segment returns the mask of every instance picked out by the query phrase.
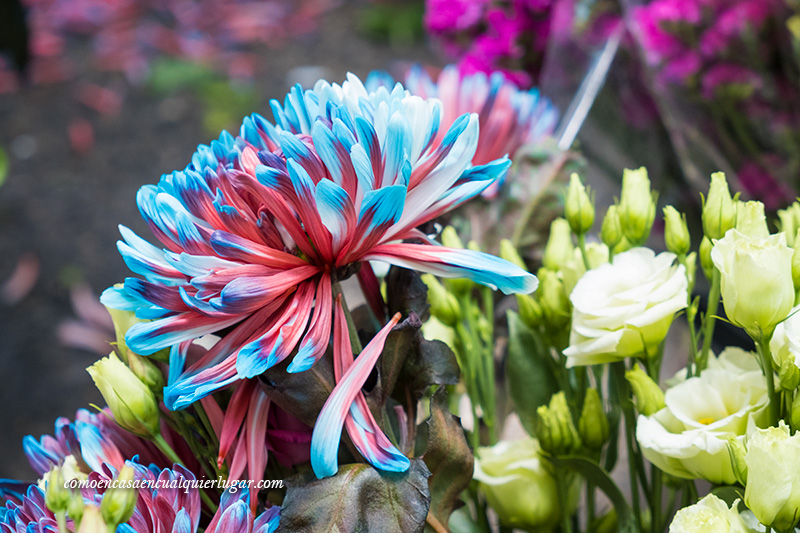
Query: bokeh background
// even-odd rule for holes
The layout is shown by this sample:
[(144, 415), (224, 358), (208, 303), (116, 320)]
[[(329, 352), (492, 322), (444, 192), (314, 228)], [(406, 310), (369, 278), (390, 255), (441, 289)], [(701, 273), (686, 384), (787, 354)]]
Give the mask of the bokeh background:
[[(271, 119), (269, 99), (282, 97), (294, 82), (308, 86), (320, 78), (341, 82), (348, 71), (363, 77), (375, 68), (401, 71), (413, 62), (443, 65), (422, 37), (422, 2), (348, 2), (333, 0), (271, 0), (230, 3), (247, 7), (240, 10), (218, 10), (224, 2), (173, 2), (66, 0), (37, 0), (27, 4), (32, 57), (22, 83), (7, 61), (0, 77), (0, 365), (0, 478), (24, 479), (32, 475), (20, 443), (25, 435), (51, 433), (57, 416), (73, 417), (76, 409), (103, 402), (85, 370), (111, 338), (107, 319), (95, 300), (102, 290), (130, 275), (116, 250), (117, 224), (123, 224), (146, 236), (149, 232), (139, 216), (135, 202), (136, 190), (143, 184), (156, 182), (163, 173), (184, 168), (197, 145), (214, 139), (222, 128), (236, 129), (243, 116), (256, 110)], [(0, 29), (0, 40), (11, 37), (6, 27)]]

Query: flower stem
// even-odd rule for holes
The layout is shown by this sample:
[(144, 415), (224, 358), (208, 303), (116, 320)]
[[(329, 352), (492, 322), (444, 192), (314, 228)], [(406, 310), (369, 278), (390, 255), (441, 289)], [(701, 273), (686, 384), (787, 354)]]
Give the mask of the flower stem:
[(66, 516), (66, 511), (61, 511), (56, 513), (55, 514), (59, 533), (69, 533), (69, 530), (67, 529)]
[(701, 372), (706, 367), (714, 331), (715, 322), (715, 318), (720, 298), (720, 272), (715, 266), (712, 277), (712, 283), (709, 292), (708, 302), (703, 324), (703, 346), (697, 361), (696, 375), (700, 376)]
[(562, 525), (561, 529), (562, 533), (572, 533), (572, 526), (570, 514), (567, 512), (568, 506), (569, 481), (566, 477), (566, 470), (559, 468), (554, 468), (553, 471), (554, 471), (557, 485), (562, 518)]
[[(183, 462), (173, 449), (167, 442), (160, 433), (153, 436), (152, 440), (159, 450), (163, 453), (174, 463), (184, 466)], [(201, 498), (211, 511), (213, 514), (217, 509), (217, 505), (211, 500), (209, 495), (202, 489), (197, 489)]]
[(779, 416), (780, 406), (780, 397), (774, 386), (774, 375), (772, 359), (769, 344), (771, 336), (767, 337), (762, 335), (760, 338), (756, 339), (756, 347), (761, 359), (762, 370), (766, 378), (767, 390), (769, 397), (768, 413), (770, 425), (777, 425)]
[(586, 243), (585, 234), (577, 234), (578, 243), (578, 247), (580, 251), (584, 265), (586, 270), (591, 270), (591, 268), (586, 249)]

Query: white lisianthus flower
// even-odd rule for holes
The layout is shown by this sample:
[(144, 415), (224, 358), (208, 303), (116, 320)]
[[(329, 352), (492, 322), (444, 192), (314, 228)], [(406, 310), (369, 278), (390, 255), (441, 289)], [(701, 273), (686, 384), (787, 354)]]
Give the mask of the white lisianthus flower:
[(654, 355), (659, 345), (665, 337), (676, 312), (686, 307), (688, 286), (684, 266), (674, 264), (676, 256), (668, 251), (657, 255), (649, 248), (635, 248), (615, 256), (612, 263), (604, 264), (588, 272), (579, 280), (571, 294), (573, 309), (570, 345), (565, 351), (568, 367), (610, 362), (634, 356)]
[(800, 306), (796, 306), (791, 311), (788, 318), (776, 326), (770, 344), (770, 349), (776, 368), (780, 368), (783, 361), (788, 358), (800, 367)]
[(695, 504), (679, 510), (676, 514), (669, 528), (669, 533), (749, 533), (753, 531), (743, 520), (737, 509), (739, 500), (735, 501), (730, 509), (723, 500), (712, 494), (709, 494)]
[[(555, 479), (545, 466), (545, 462), (540, 456), (541, 447), (536, 439), (526, 438), (512, 441), (502, 441), (491, 447), (481, 447), (476, 451), (473, 478), (477, 481), (489, 504), (497, 514), (502, 524), (527, 530), (549, 531), (559, 523), (562, 511), (558, 496), (558, 487)], [(575, 478), (568, 491), (567, 512), (571, 514), (577, 506), (580, 485)]]
[(771, 427), (761, 430), (756, 430), (748, 439), (745, 460), (749, 471), (745, 491), (745, 503), (762, 524), (770, 526), (779, 531), (784, 531), (795, 527), (800, 519), (800, 443), (800, 434), (790, 435), (790, 428), (781, 420), (778, 427)]
[(667, 390), (665, 394), (665, 407), (651, 416), (640, 415), (637, 422), (636, 437), (645, 457), (663, 471), (678, 477), (689, 479), (700, 478), (719, 484), (732, 484), (736, 481), (727, 446), (728, 438), (742, 439), (757, 428), (766, 426), (768, 398), (765, 382), (755, 356), (737, 348), (728, 348), (701, 375), (681, 382)]
[(752, 338), (771, 335), (776, 325), (788, 316), (794, 302), (794, 287), (792, 279), (792, 249), (786, 245), (786, 235), (782, 233), (760, 237), (749, 236), (735, 229), (729, 229), (723, 238), (715, 241), (710, 257), (721, 275), (721, 293), (726, 314), (733, 323), (745, 329)]

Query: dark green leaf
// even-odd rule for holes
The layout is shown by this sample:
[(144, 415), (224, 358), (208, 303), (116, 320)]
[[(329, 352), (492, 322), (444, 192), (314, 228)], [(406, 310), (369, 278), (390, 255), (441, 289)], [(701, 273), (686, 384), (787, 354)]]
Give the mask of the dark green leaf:
[(422, 459), (414, 459), (408, 472), (400, 474), (383, 473), (366, 464), (343, 465), (335, 476), (319, 480), (310, 472), (299, 474), (286, 480), (287, 492), (281, 510), (281, 517), (278, 532), (308, 533), (325, 532), (348, 533), (356, 531), (374, 533), (423, 532), (430, 505), (430, 496), (427, 479), (430, 473)]
[(463, 429), (458, 419), (449, 412), (446, 388), (440, 387), (431, 399), (431, 415), (427, 422), (428, 432), (427, 447), (422, 457), (431, 472), (431, 476), (428, 480), (431, 496), (431, 513), (442, 524), (447, 524), (451, 514), (460, 501), (460, 495), (469, 485), (472, 479), (474, 460), (472, 452), (465, 438)]
[(417, 314), (423, 322), (427, 320), (429, 313), (429, 305), (427, 299), (427, 287), (421, 279), (419, 274), (410, 270), (393, 266), (386, 277), (387, 297), (387, 303), (390, 315), (399, 312), (405, 316), (413, 312)]
[(283, 409), (307, 424), (313, 426), (321, 409), (333, 389), (334, 383), (332, 360), (330, 352), (323, 357), (311, 368), (305, 371), (297, 373), (290, 373), (286, 372), (289, 360), (269, 369), (259, 377), (266, 392), (270, 399)]
[(411, 397), (415, 400), (420, 399), (431, 385), (453, 385), (458, 383), (460, 372), (455, 355), (448, 345), (438, 340), (428, 341), (420, 337), (418, 350), (410, 353), (406, 360), (401, 376), (401, 382), (411, 393)]
[(380, 371), (380, 393), (377, 398), (378, 403), (383, 404), (392, 392), (401, 374), (407, 358), (410, 353), (418, 351), (421, 336), (420, 329), (422, 324), (417, 315), (413, 313), (389, 333), (381, 356), (378, 363)]
[(536, 409), (540, 406), (546, 404), (554, 393), (558, 392), (557, 382), (552, 369), (552, 359), (546, 348), (534, 332), (523, 323), (515, 312), (508, 311), (509, 333), (509, 346), (505, 374), (507, 376), (509, 393), (522, 423), (526, 430), (533, 436), (536, 417)]
[(5, 183), (8, 173), (9, 169), (9, 160), (7, 155), (4, 149), (0, 145), (0, 187)]
[(623, 495), (618, 487), (605, 471), (599, 465), (587, 458), (578, 456), (549, 457), (554, 468), (566, 468), (581, 474), (586, 480), (592, 483), (606, 494), (617, 512), (618, 533), (633, 533), (639, 531), (634, 516)]

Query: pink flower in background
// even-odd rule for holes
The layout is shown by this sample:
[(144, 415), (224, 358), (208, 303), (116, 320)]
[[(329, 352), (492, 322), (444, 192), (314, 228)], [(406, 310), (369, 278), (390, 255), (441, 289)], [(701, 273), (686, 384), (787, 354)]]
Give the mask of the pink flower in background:
[(678, 82), (685, 83), (690, 78), (698, 73), (702, 66), (702, 60), (699, 54), (694, 50), (686, 50), (686, 52), (680, 54), (666, 62), (666, 63), (660, 74), (660, 79), (670, 82)]
[(716, 97), (719, 93), (720, 87), (738, 86), (750, 92), (755, 92), (763, 87), (763, 81), (759, 74), (743, 66), (731, 63), (721, 63), (711, 67), (702, 75), (701, 84), (702, 93), (705, 98), (710, 100)]
[[(779, 181), (759, 163), (754, 161), (748, 161), (739, 169), (738, 178), (742, 188), (750, 197), (760, 199), (768, 210), (773, 210), (784, 207), (794, 200), (795, 194), (788, 185)], [(771, 169), (779, 170), (781, 164), (779, 158), (767, 156), (766, 159)]]
[(429, 0), (428, 7), (425, 14), (424, 23), (429, 32), (435, 35), (467, 30), (477, 25), (483, 16), (488, 0)]

